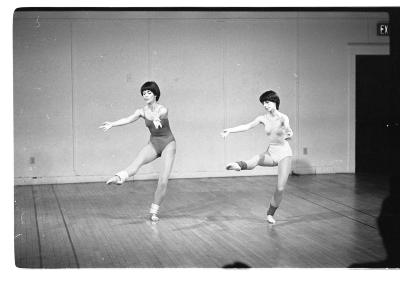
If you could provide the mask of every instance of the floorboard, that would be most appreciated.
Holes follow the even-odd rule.
[[[219,267],[239,261],[251,267],[266,268],[276,267],[285,268],[342,268],[354,263],[382,260],[386,257],[376,223],[382,201],[388,193],[388,180],[384,176],[344,174],[290,176],[282,203],[276,214],[277,225],[269,225],[265,220],[266,210],[277,180],[276,176],[186,179],[170,179],[167,195],[160,211],[160,222],[155,224],[148,221],[148,213],[157,181],[130,181],[121,186],[108,186],[102,183],[90,183],[28,186],[15,186],[15,263],[20,268],[124,268],[129,267],[140,268],[181,267],[210,268]]]

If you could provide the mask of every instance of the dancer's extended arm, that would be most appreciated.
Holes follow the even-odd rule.
[[[230,132],[231,133],[235,133],[240,132],[247,131],[261,123],[262,123],[262,116],[259,116],[252,121],[246,124],[240,125],[235,127],[224,129],[222,133],[221,134],[224,138],[228,136]]]
[[[105,122],[98,128],[103,129],[103,131],[106,131],[113,127],[125,125],[136,121],[142,116],[143,116],[143,112],[142,109],[137,109],[134,114],[131,115],[125,118],[120,119],[116,121],[112,122],[107,121]]]

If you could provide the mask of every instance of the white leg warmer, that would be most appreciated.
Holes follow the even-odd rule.
[[[152,203],[151,206],[149,213],[150,211],[150,214],[157,214],[160,206],[156,204]]]
[[[121,180],[117,183],[121,184],[126,181],[129,177],[129,175],[127,171],[123,170],[124,171],[121,171],[117,173],[116,172],[116,177],[117,175],[120,179]]]

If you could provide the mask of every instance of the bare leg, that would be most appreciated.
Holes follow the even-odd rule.
[[[226,169],[239,171],[243,169],[250,170],[254,169],[257,166],[267,166],[271,167],[272,166],[276,166],[276,165],[272,159],[269,155],[270,154],[263,153],[258,155],[257,155],[245,161],[239,161],[239,164],[236,162],[229,163],[226,167]]]
[[[154,195],[154,203],[158,205],[160,205],[161,204],[163,200],[165,195],[170,174],[172,170],[173,164],[175,159],[176,147],[176,142],[172,141],[174,142],[172,142],[168,144],[163,152],[164,161],[164,165],[162,173],[160,175],[158,182],[157,188]]]
[[[157,158],[157,154],[152,144],[150,143],[145,146],[142,149],[138,154],[134,161],[125,169],[128,173],[129,176],[132,176],[136,174],[141,166],[153,161]]]
[[[275,211],[279,206],[282,200],[283,196],[284,189],[288,179],[288,177],[291,171],[291,158],[290,156],[281,160],[278,164],[278,181],[277,186],[271,199],[270,206],[270,207],[267,214],[267,218],[268,222],[272,223],[272,224],[276,222],[273,218]]]
[[[141,166],[146,164],[156,159],[157,155],[155,150],[153,146],[149,143],[141,149],[134,161],[125,169],[117,174],[118,175],[114,176],[107,181],[107,184],[115,183],[116,184],[121,184],[129,177],[135,175]],[[122,172],[124,176],[120,176]]]
[[[152,206],[150,210],[151,215],[150,219],[153,221],[158,221],[157,212],[158,214],[158,209],[162,202],[165,196],[167,189],[168,180],[172,169],[175,158],[176,148],[176,142],[174,141],[168,144],[165,148],[163,152],[164,164],[163,170],[159,177],[157,188],[154,195],[154,200]]]
[[[273,216],[276,210],[279,206],[282,200],[283,196],[283,192],[288,179],[288,177],[291,171],[291,157],[286,157],[277,164],[271,157],[268,153],[264,153],[257,155],[248,160],[244,161],[229,163],[226,168],[229,170],[234,170],[239,171],[243,169],[243,167],[248,170],[254,169],[257,166],[265,166],[272,167],[278,165],[278,183],[273,195],[271,199],[270,206],[267,215],[267,221],[272,224],[274,224],[275,220]]]

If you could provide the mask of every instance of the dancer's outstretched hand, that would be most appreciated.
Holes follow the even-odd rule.
[[[230,133],[228,129],[225,129],[224,131],[220,133],[223,138],[225,139],[229,134]]]
[[[162,128],[162,125],[160,120],[159,119],[155,119],[154,118],[153,123],[156,129],[161,128]]]
[[[291,138],[293,134],[290,129],[287,129],[286,127],[285,132],[285,138],[283,139],[287,140],[291,140]]]
[[[108,121],[104,122],[101,126],[98,127],[101,129],[105,132],[111,128],[113,127],[112,122],[109,122]]]

